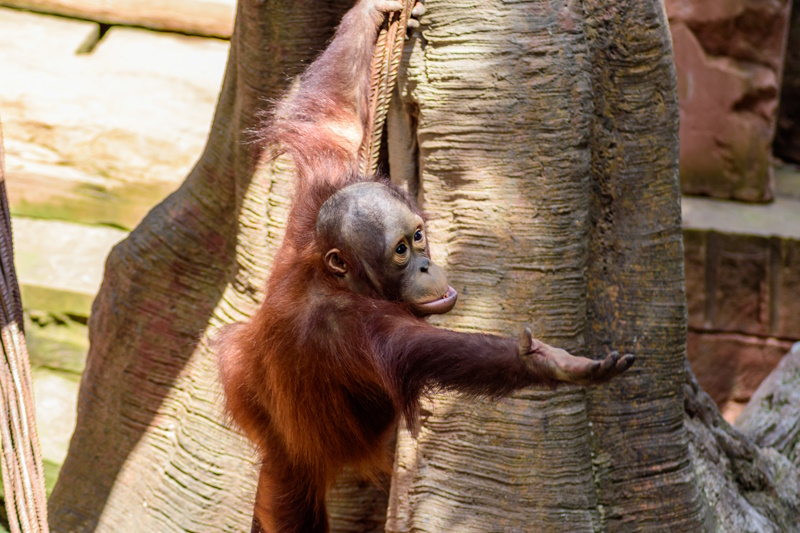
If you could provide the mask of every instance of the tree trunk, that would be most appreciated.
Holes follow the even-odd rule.
[[[701,531],[705,510],[689,459],[680,393],[685,353],[685,313],[678,178],[677,102],[668,28],[660,2],[483,2],[480,8],[466,9],[465,1],[441,1],[429,6],[426,32],[409,59],[405,95],[409,107],[418,109],[420,168],[426,208],[434,215],[432,243],[441,243],[451,277],[464,297],[456,313],[441,322],[449,327],[511,333],[529,321],[544,340],[593,357],[614,349],[637,354],[637,365],[623,377],[598,389],[528,390],[496,405],[436,397],[419,440],[400,434],[388,529],[392,531],[633,531],[662,528],[672,531]]]
[[[749,508],[777,528],[792,514],[791,480],[778,459],[721,423],[685,370],[685,311],[678,177],[677,102],[668,27],[658,0],[578,1],[429,0],[422,31],[409,40],[388,127],[389,165],[394,180],[405,183],[430,216],[429,230],[436,260],[444,262],[461,298],[455,311],[435,322],[454,329],[516,334],[529,323],[537,336],[575,352],[598,356],[613,348],[637,354],[637,363],[624,377],[597,389],[527,390],[496,404],[438,395],[429,402],[418,439],[401,430],[389,505],[387,531],[701,531],[731,525],[727,512]],[[240,0],[225,83],[206,151],[187,181],[112,252],[90,322],[91,349],[80,393],[78,426],[49,507],[53,531],[243,531],[249,526],[257,467],[252,449],[222,422],[215,363],[208,341],[220,324],[246,317],[259,302],[263,281],[280,239],[292,185],[290,166],[281,160],[255,171],[260,155],[245,142],[261,108],[322,48],[349,2]],[[333,491],[332,522],[334,531],[381,531],[386,509],[387,491],[349,480]],[[718,442],[741,442],[729,463],[713,465],[708,455],[709,431]],[[744,486],[734,473],[750,467],[768,482]]]
[[[53,531],[243,531],[249,528],[258,466],[250,445],[223,423],[215,357],[208,344],[219,325],[246,317],[257,305],[267,270],[283,230],[293,179],[292,172],[283,160],[255,172],[258,155],[248,143],[247,131],[257,124],[256,114],[285,90],[289,80],[323,48],[351,1],[291,2],[241,1],[226,76],[206,151],[182,187],[152,211],[130,237],[117,246],[108,257],[104,281],[93,308],[90,324],[91,346],[79,396],[78,421],[60,477],[48,506]],[[343,504],[333,506],[333,522],[340,531],[372,531],[383,523],[387,490],[357,490],[347,484],[335,493]]]

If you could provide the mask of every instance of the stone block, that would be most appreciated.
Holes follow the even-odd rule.
[[[56,221],[15,218],[13,222],[15,245],[15,264],[22,292],[23,304],[26,309],[36,309],[53,313],[87,317],[102,280],[106,257],[114,245],[128,234],[118,229],[105,227],[93,227]]]
[[[237,0],[0,0],[1,5],[97,21],[109,24],[140,26],[161,30],[173,31],[189,34],[229,38],[232,32]]]
[[[780,240],[780,248],[779,259],[774,272],[776,279],[775,283],[776,289],[775,301],[777,323],[775,327],[775,335],[787,339],[800,339],[800,240],[787,240]]]
[[[800,200],[790,197],[780,197],[770,204],[758,205],[699,198],[684,197],[682,201],[685,249],[687,295],[690,327],[699,330],[734,332],[800,340]],[[784,170],[786,180],[800,178],[800,174],[790,175]]]
[[[736,380],[731,391],[731,400],[741,403],[747,403],[753,395],[762,382],[779,363],[784,356],[791,348],[792,342],[770,338],[744,337],[740,342],[738,353],[738,368]]]
[[[85,368],[85,361],[88,350],[88,328],[84,320],[80,319],[74,320],[67,316],[55,314],[47,310],[30,310],[26,309],[24,315],[25,334],[31,367],[42,367],[79,376]]]
[[[777,118],[778,84],[781,75],[790,7],[789,0],[756,3],[743,0],[727,2],[709,2],[702,0],[667,0],[666,5],[672,31],[677,72],[681,122],[680,126],[681,150],[681,181],[685,193],[760,202],[770,200],[774,195],[771,164],[772,142]]]
[[[69,441],[75,427],[77,412],[77,400],[80,377],[76,375],[42,368],[37,368],[32,371],[33,387],[42,458],[54,464],[61,465],[66,456],[69,445]]]
[[[695,197],[682,197],[683,226],[688,229],[714,231],[721,233],[786,238],[800,241],[800,199],[782,195],[769,204],[752,204]],[[791,179],[800,180],[800,173],[793,176],[784,176],[786,182]],[[786,184],[784,190],[791,188]]]
[[[167,34],[129,28],[112,28],[90,53],[77,53],[98,25],[90,23],[0,8],[0,63],[3,67],[0,100],[5,140],[7,184],[13,214],[59,217],[84,223],[104,223],[131,229],[154,204],[182,182],[201,154],[210,128],[230,44],[224,41]]]
[[[707,321],[713,330],[765,335],[770,334],[770,279],[771,239],[766,237],[739,235],[730,235],[713,232],[709,232],[707,239],[708,244],[709,280],[714,284],[708,288],[708,296],[712,301]]]
[[[722,406],[730,399],[736,380],[736,375],[738,368],[738,351],[740,347],[738,343],[723,339],[717,334],[708,334],[689,331],[687,338],[687,353],[691,367],[701,387],[708,393],[718,406]]]
[[[683,197],[683,214],[687,300],[689,315],[688,357],[701,384],[717,403],[726,419],[732,422],[744,408],[755,389],[780,360],[792,342],[800,339],[800,201],[791,195],[779,197],[772,204],[747,204],[703,198]],[[784,168],[787,180],[797,178]]]

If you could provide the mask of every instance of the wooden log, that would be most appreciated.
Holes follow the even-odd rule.
[[[232,32],[236,6],[235,0],[170,0],[166,2],[158,0],[2,0],[0,5],[91,20],[103,23],[129,25],[196,35],[230,38]]]

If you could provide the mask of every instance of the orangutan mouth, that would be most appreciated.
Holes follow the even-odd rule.
[[[430,302],[418,303],[414,305],[416,311],[423,315],[442,314],[449,312],[454,306],[456,302],[458,294],[456,290],[452,286],[448,286],[447,291],[439,298]]]

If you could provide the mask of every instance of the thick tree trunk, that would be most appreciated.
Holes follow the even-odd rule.
[[[530,323],[536,337],[579,353],[584,352],[586,301],[585,269],[588,252],[590,169],[591,85],[589,57],[578,4],[538,2],[471,2],[443,1],[429,3],[422,39],[416,39],[403,78],[404,101],[417,120],[420,196],[429,215],[433,254],[444,260],[452,283],[462,295],[455,310],[437,324],[463,330],[514,334]],[[513,531],[542,530],[588,531],[600,523],[592,477],[587,412],[582,388],[557,391],[530,389],[502,402],[466,401],[455,396],[437,397],[427,407],[430,413],[417,440],[400,431],[387,531]],[[390,124],[390,135],[409,121]]]
[[[206,152],[182,187],[152,211],[131,236],[115,248],[108,259],[103,285],[94,305],[90,326],[91,347],[79,397],[78,421],[68,457],[48,506],[53,531],[245,531],[251,521],[254,484],[258,469],[251,446],[223,423],[215,359],[208,343],[218,325],[246,317],[255,307],[285,220],[292,183],[292,171],[281,161],[253,174],[257,158],[245,132],[256,124],[255,114],[284,91],[291,78],[323,48],[351,1],[315,2],[265,2],[241,1],[226,77]],[[343,505],[333,505],[333,522],[340,531],[371,531],[382,524],[388,490],[356,490],[347,484],[335,493]]]
[[[637,364],[624,377],[598,389],[530,390],[495,405],[437,397],[419,440],[400,434],[388,529],[392,531],[627,531],[662,528],[672,531],[701,531],[704,509],[689,458],[680,394],[685,352],[685,313],[678,178],[677,103],[668,29],[660,2],[486,2],[469,10],[463,1],[440,1],[429,5],[424,35],[409,59],[406,92],[407,105],[418,110],[418,132],[422,186],[426,208],[434,215],[432,243],[441,243],[451,276],[464,296],[455,314],[442,321],[445,326],[510,333],[529,321],[545,340],[594,357],[614,348],[638,354]]]
[[[639,365],[628,377],[587,392],[594,478],[604,528],[609,531],[639,531],[644,530],[699,531],[709,523],[688,453],[680,399],[686,354],[686,308],[680,202],[677,92],[668,23],[660,0],[609,2],[601,0],[584,1],[586,33],[590,51],[594,103],[592,135],[592,211],[588,273],[587,352],[594,355],[613,349],[637,354]]]
[[[677,159],[677,111],[669,35],[662,5],[657,0],[575,1],[429,0],[421,34],[410,39],[389,126],[389,158],[393,179],[405,182],[429,214],[432,246],[462,296],[455,311],[437,322],[456,329],[514,334],[530,323],[538,336],[576,352],[597,356],[613,348],[637,353],[637,365],[623,377],[598,389],[527,390],[497,404],[438,396],[431,401],[418,439],[400,430],[387,527],[388,531],[672,531],[735,530],[728,516],[748,507],[777,529],[791,517],[793,477],[780,468],[784,460],[724,426],[685,370],[685,321]],[[323,46],[351,0],[311,1],[240,0],[226,79],[206,152],[183,186],[150,214],[135,232],[112,252],[90,324],[92,344],[80,394],[78,426],[50,506],[53,531],[243,531],[249,526],[257,467],[251,447],[222,423],[215,364],[208,340],[220,324],[245,317],[258,304],[263,280],[282,233],[291,187],[291,169],[281,160],[255,172],[258,155],[245,141],[258,113]],[[382,531],[388,493],[350,480],[333,492],[332,523],[334,531]],[[742,443],[706,480],[716,447]],[[762,484],[743,485],[744,471],[757,471]]]

